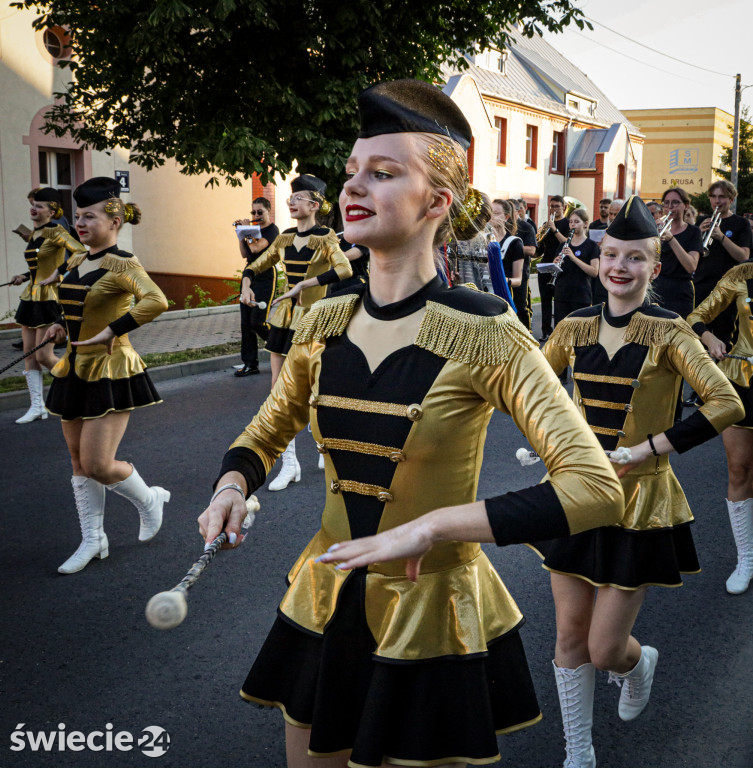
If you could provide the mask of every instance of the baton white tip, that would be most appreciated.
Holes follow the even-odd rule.
[[[257,302],[257,307],[260,309],[266,309],[267,305],[266,302],[261,301],[263,302]]]
[[[164,591],[153,596],[147,604],[145,613],[149,624],[156,629],[165,630],[174,628],[183,622],[187,614],[187,603],[184,593],[176,591]]]
[[[527,449],[520,447],[516,452],[516,458],[520,461],[521,461],[527,458],[529,453]]]

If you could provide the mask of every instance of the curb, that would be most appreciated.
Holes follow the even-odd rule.
[[[242,362],[239,354],[234,354],[179,363],[151,368],[149,368],[149,375],[153,382],[157,383],[205,373],[214,372],[229,368]],[[29,397],[27,390],[19,390],[0,394],[0,412],[28,407]],[[261,358],[260,367],[263,371],[270,366],[268,359]],[[49,388],[45,388],[45,395]],[[260,353],[265,352],[261,348]]]

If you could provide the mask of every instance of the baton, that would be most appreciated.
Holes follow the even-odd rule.
[[[31,349],[31,350],[12,362],[1,369],[0,370],[0,375],[22,361],[49,343],[55,340],[51,338],[43,342]]]
[[[628,447],[621,447],[613,451],[605,451],[606,455],[612,463],[623,465],[632,462],[632,456]],[[541,459],[537,452],[525,448],[521,448],[516,451],[516,457],[523,466],[530,466],[538,463]]]
[[[227,541],[227,534],[223,531],[208,545],[200,558],[191,567],[184,578],[172,589],[155,594],[148,602],[146,608],[146,617],[150,625],[161,630],[171,629],[178,626],[186,617],[188,608],[187,603],[187,592],[196,582],[205,570],[216,554]],[[257,497],[252,494],[246,502],[247,514],[242,526],[245,531],[253,524],[255,513],[260,507]]]

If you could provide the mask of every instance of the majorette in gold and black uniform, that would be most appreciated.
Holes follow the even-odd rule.
[[[619,484],[603,453],[538,350],[537,343],[502,299],[462,287],[448,288],[437,277],[412,296],[393,304],[378,307],[364,284],[316,303],[299,325],[287,361],[268,400],[225,456],[221,472],[243,472],[250,494],[259,486],[289,441],[310,421],[313,435],[324,458],[327,492],[321,527],[288,573],[289,587],[279,607],[279,615],[240,693],[248,701],[278,707],[290,723],[311,728],[309,752],[320,756],[352,748],[350,766],[380,766],[383,759],[403,765],[427,765],[450,761],[488,763],[500,759],[495,735],[531,725],[541,718],[518,631],[524,618],[478,543],[447,542],[436,546],[425,556],[417,584],[407,581],[404,562],[380,564],[346,573],[314,561],[335,542],[388,530],[436,508],[475,501],[487,426],[494,408],[510,414],[551,468],[550,481],[486,501],[490,522],[500,545],[575,532],[618,519],[623,508]],[[377,347],[385,337],[405,342],[391,353]],[[367,353],[382,361],[371,371]]]
[[[271,309],[268,315],[270,330],[265,346],[268,351],[283,355],[288,353],[296,329],[301,319],[309,310],[314,302],[324,297],[328,285],[351,276],[353,272],[350,263],[340,249],[338,237],[333,230],[318,225],[301,233],[295,227],[283,231],[262,255],[244,271],[244,276],[249,276],[253,285],[253,276],[281,262],[286,278],[285,292],[305,279],[316,277],[320,285],[305,289],[296,297],[284,300]],[[305,192],[321,204],[325,202],[326,183],[311,174],[303,174],[291,182],[292,193]]]
[[[664,434],[679,454],[719,434],[730,422],[730,414],[739,413],[740,406],[726,380],[687,323],[676,314],[648,303],[622,317],[612,317],[606,304],[578,310],[559,323],[543,351],[556,374],[573,366],[574,400],[605,450],[642,443],[649,434]],[[667,456],[651,457],[627,473],[621,480],[625,498],[625,515],[619,523],[553,541],[539,542],[532,546],[543,556],[545,569],[581,578],[595,585],[634,589],[646,585],[681,586],[681,574],[700,571],[690,528],[693,516]],[[676,402],[683,378],[701,395],[704,405],[684,421],[674,422]]]
[[[146,366],[131,344],[128,334],[156,317],[167,308],[167,301],[162,291],[150,278],[136,257],[115,245],[99,253],[78,255],[68,261],[69,270],[59,287],[59,298],[68,335],[68,349],[52,370],[53,381],[46,400],[47,409],[65,420],[96,418],[112,411],[125,411],[162,402],[146,371]],[[116,335],[112,354],[107,354],[105,345],[72,347],[71,342],[89,339],[103,330],[108,325]],[[131,306],[134,296],[137,302]]]
[[[30,328],[44,327],[53,323],[58,319],[60,312],[57,302],[57,282],[47,285],[38,285],[41,281],[45,280],[64,264],[67,250],[74,254],[85,252],[85,247],[67,232],[65,228],[59,224],[34,230],[26,247],[24,255],[28,268],[27,276],[29,281],[21,295],[15,318],[17,323]],[[57,190],[50,188],[43,188],[36,191],[33,196],[34,201],[59,203],[61,198]]]
[[[753,357],[753,262],[749,261],[732,268],[722,277],[710,294],[687,318],[688,322],[699,336],[710,328],[706,328],[729,307],[735,307],[737,314],[735,329],[729,354],[744,357]],[[746,411],[744,418],[734,425],[738,427],[753,429],[753,392],[751,385],[753,378],[753,363],[728,356],[718,363],[720,369],[727,377],[741,399]]]

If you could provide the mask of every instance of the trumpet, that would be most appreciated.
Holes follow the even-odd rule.
[[[672,221],[672,215],[673,214],[669,213],[660,219],[661,224],[661,228],[659,231],[659,237],[662,237],[669,229],[671,225]]]
[[[562,254],[562,258],[560,264],[560,266],[566,257],[567,259],[567,255],[563,252],[570,247],[575,231],[571,229],[569,232],[568,237],[565,244],[564,243],[560,252]],[[554,272],[550,280],[549,285],[553,286],[556,284],[557,278],[560,273]]]
[[[720,210],[720,206],[716,206],[714,213],[711,219],[711,223],[703,240],[703,251],[702,255],[706,258],[709,254],[713,230],[719,225],[722,217]]]
[[[554,222],[554,214],[551,214],[549,218],[540,226],[536,234],[536,240],[537,244],[541,243],[551,229]]]

